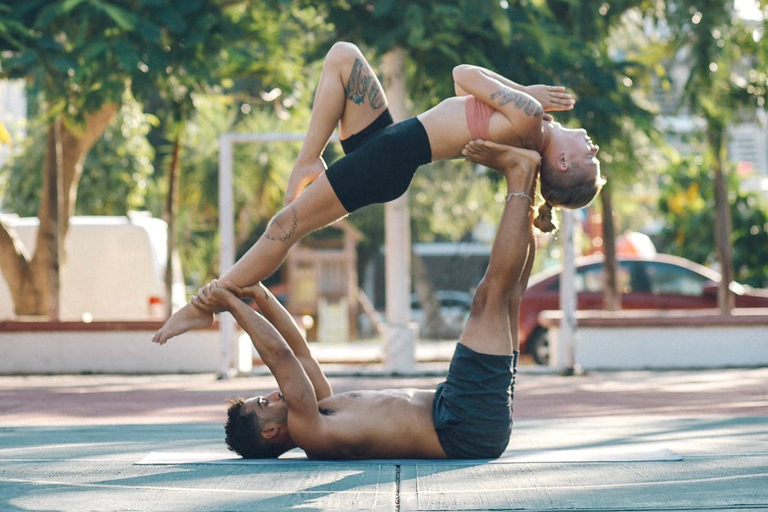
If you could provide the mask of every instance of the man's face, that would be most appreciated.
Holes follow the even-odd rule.
[[[266,423],[272,422],[284,424],[287,422],[288,407],[282,394],[277,390],[265,396],[257,396],[250,398],[245,401],[245,409],[246,413],[254,413],[259,419],[262,425]]]

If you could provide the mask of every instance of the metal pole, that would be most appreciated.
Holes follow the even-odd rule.
[[[411,314],[410,304],[411,284],[411,248],[410,217],[407,191],[400,198],[385,204],[386,317],[387,322],[384,328],[384,355],[385,367],[392,372],[405,373],[413,370],[415,363],[415,341],[418,330],[410,324]],[[405,73],[405,52],[401,47],[390,51],[384,56],[383,65],[385,87],[389,101],[389,108],[395,122],[401,121],[407,117]]]
[[[560,337],[557,344],[557,350],[553,352],[555,366],[558,371],[564,374],[572,374],[575,366],[575,339],[577,323],[576,318],[577,297],[575,287],[574,212],[563,208],[562,223],[560,231],[563,249],[563,270],[560,280],[560,305],[562,313],[562,319],[560,329]]]
[[[235,253],[234,229],[233,166],[233,143],[226,134],[220,137],[219,168],[219,215],[220,237],[220,275],[222,275],[234,265]],[[228,378],[231,365],[231,348],[234,344],[235,330],[235,319],[228,313],[219,316],[221,339],[221,356],[220,377],[224,379]]]

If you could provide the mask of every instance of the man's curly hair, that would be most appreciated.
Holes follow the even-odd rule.
[[[281,454],[286,451],[285,447],[281,444],[271,442],[261,436],[262,425],[255,413],[245,412],[245,403],[243,397],[239,397],[228,400],[228,417],[225,427],[226,436],[225,441],[229,449],[244,458],[250,459],[261,458],[276,458]]]

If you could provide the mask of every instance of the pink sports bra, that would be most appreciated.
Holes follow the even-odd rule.
[[[465,104],[465,109],[467,124],[471,135],[473,139],[479,139],[490,140],[489,122],[492,114],[495,112],[495,109],[471,95],[468,95]]]

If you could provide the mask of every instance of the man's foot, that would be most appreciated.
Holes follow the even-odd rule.
[[[472,161],[491,168],[505,175],[509,188],[513,191],[524,192],[532,197],[537,171],[541,161],[539,153],[533,150],[518,148],[478,139],[469,142],[462,151],[462,154]]]
[[[286,205],[294,201],[307,185],[313,181],[321,174],[327,170],[327,166],[321,156],[307,162],[296,161],[289,177],[285,195],[284,204]]]
[[[213,324],[214,318],[213,314],[207,313],[195,308],[190,302],[181,309],[175,313],[168,319],[160,330],[156,332],[152,339],[153,342],[162,345],[166,343],[170,338],[184,333],[192,329],[208,327]]]
[[[539,153],[533,150],[518,148],[500,144],[490,141],[478,139],[469,142],[462,151],[462,155],[474,162],[488,167],[505,174],[522,167],[526,170],[534,170],[539,164],[541,160]]]

